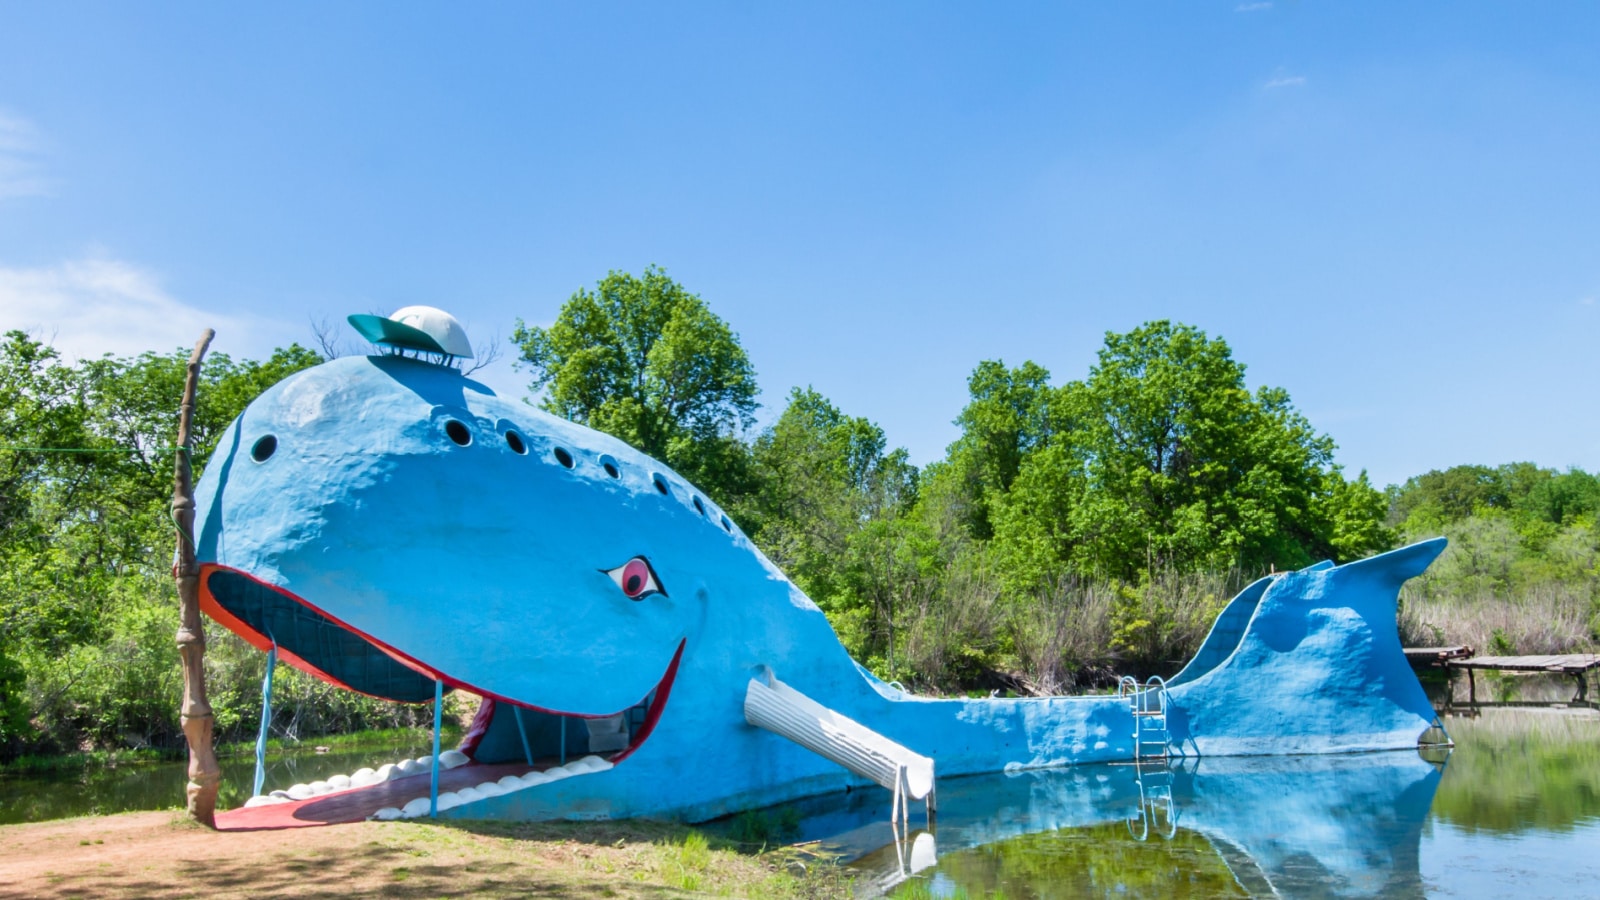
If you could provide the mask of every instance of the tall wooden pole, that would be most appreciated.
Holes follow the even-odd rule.
[[[191,818],[208,827],[215,828],[215,808],[221,775],[213,750],[214,715],[207,699],[203,667],[205,637],[199,609],[199,570],[193,538],[195,507],[190,459],[191,428],[201,362],[215,332],[208,328],[197,343],[188,362],[177,443],[172,514],[179,535],[173,571],[180,599],[180,625],[176,635],[185,680],[180,718],[189,748],[187,809]]]

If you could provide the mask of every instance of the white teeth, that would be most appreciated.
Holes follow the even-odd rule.
[[[522,789],[568,778],[601,772],[614,768],[612,763],[598,756],[592,755],[543,771],[531,771],[521,776],[504,775],[498,782],[484,782],[474,787],[464,787],[452,792],[439,793],[436,808],[441,811],[487,798],[509,794]],[[431,800],[425,796],[411,800],[401,808],[387,807],[374,814],[372,818],[383,820],[399,818],[412,818],[428,815]]]
[[[338,774],[306,784],[296,784],[285,790],[275,790],[265,795],[250,798],[245,805],[251,807],[303,800],[352,788],[365,788],[388,781],[432,771],[434,760],[433,756],[423,756],[373,768],[363,767],[348,775]],[[605,771],[613,767],[612,763],[596,755],[590,755],[543,771],[530,771],[520,776],[512,775],[439,795],[437,808],[442,810],[568,778]],[[383,820],[414,817],[426,814],[431,806],[427,796],[411,800],[402,807],[386,807],[373,814],[372,818]],[[439,753],[438,762],[441,769],[455,769],[472,761],[465,753],[453,749]]]
[[[281,792],[273,792],[273,794],[265,795],[259,795],[249,798],[244,805],[247,808],[290,802],[290,798],[285,794],[282,798],[275,795]]]

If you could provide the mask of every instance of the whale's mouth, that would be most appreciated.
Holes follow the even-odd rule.
[[[291,592],[226,565],[203,564],[200,576],[200,607],[211,618],[263,652],[275,648],[280,659],[330,684],[385,700],[412,703],[432,701],[439,684],[472,692],[485,699],[459,750],[441,754],[446,784],[461,783],[461,803],[581,774],[606,770],[637,751],[651,734],[664,711],[687,640],[681,640],[661,679],[638,703],[609,715],[567,712],[489,691],[443,672],[338,619]],[[427,799],[433,759],[406,761],[272,793],[268,802],[308,801],[331,792],[343,797],[360,790],[388,799],[406,794],[405,780],[418,776],[410,791]],[[552,748],[529,738],[542,728],[549,733],[559,727],[560,743]],[[367,814],[415,810],[417,797],[405,804],[371,808]],[[460,804],[440,795],[444,806]],[[479,771],[489,779],[479,784]]]

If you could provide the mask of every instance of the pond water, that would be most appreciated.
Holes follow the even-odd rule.
[[[0,773],[0,825],[87,815],[183,807],[187,772],[186,762],[140,762],[113,766],[91,764],[69,770],[21,775]],[[267,763],[266,784],[269,790],[353,772],[361,767],[431,754],[431,732],[419,730],[412,732],[382,732],[364,739],[358,735],[321,754],[309,742],[291,751],[272,753]],[[228,809],[242,805],[252,792],[255,766],[254,755],[239,754],[219,759],[223,774],[217,808]]]
[[[1444,718],[1457,747],[1442,761],[1429,762],[1413,751],[1337,756],[1190,759],[1155,765],[1108,765],[939,780],[937,821],[929,829],[919,804],[914,806],[908,835],[890,830],[888,793],[874,788],[813,799],[710,826],[713,830],[752,826],[785,840],[815,842],[852,860],[860,895],[900,898],[1211,897],[1600,897],[1600,712],[1593,709],[1488,708]],[[185,775],[181,763],[99,767],[45,776],[0,776],[0,824],[181,805]],[[316,753],[310,749],[278,755],[269,765],[268,786],[282,787],[429,752],[429,736],[421,731]],[[253,757],[225,759],[221,808],[242,804],[253,778]]]
[[[792,837],[843,853],[860,873],[858,895],[900,898],[1255,897],[1600,897],[1600,711],[1514,708],[1485,710],[1444,720],[1458,746],[1444,761],[1429,762],[1414,751],[1336,756],[1173,760],[1170,764],[1111,765],[939,780],[935,826],[929,829],[919,804],[913,810],[909,834],[892,832],[884,792],[871,790],[807,801],[768,814],[793,829]]]

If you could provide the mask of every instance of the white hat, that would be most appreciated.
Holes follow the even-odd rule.
[[[431,306],[405,306],[388,317],[366,314],[349,315],[348,321],[364,337],[374,343],[439,353],[462,358],[472,358],[474,354],[464,330],[456,318],[444,311]]]

